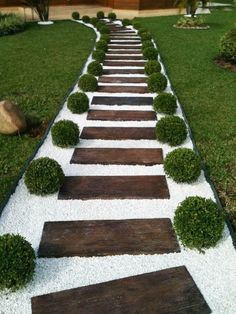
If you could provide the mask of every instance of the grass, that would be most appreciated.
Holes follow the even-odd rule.
[[[223,34],[234,26],[236,13],[235,11],[226,12],[217,10],[206,16],[206,23],[210,25],[210,29],[202,31],[196,30],[183,30],[172,28],[178,17],[174,16],[168,17],[156,17],[139,19],[143,26],[150,30],[159,46],[159,50],[174,88],[183,106],[203,161],[207,166],[210,176],[214,183],[225,208],[232,215],[236,218],[236,108],[235,104],[236,96],[236,74],[229,71],[217,67],[213,62],[214,58],[218,55],[219,40]]]
[[[42,122],[46,125],[56,114],[65,96],[77,78],[86,60],[94,45],[95,39],[95,33],[90,29],[70,21],[60,21],[49,27],[45,27],[39,26],[35,23],[29,24],[25,32],[10,36],[0,37],[0,100],[9,99],[17,103],[23,111],[32,120],[38,120]],[[0,203],[3,202],[6,196],[17,177],[21,168],[33,152],[40,140],[40,136],[33,137],[26,133],[18,136],[8,136],[0,135]]]

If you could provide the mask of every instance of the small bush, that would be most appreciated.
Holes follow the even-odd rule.
[[[145,41],[150,40],[152,39],[152,35],[148,32],[145,32],[140,34],[141,40],[141,41]]]
[[[80,18],[80,13],[76,11],[75,10],[72,14],[72,19],[77,20],[81,19]]]
[[[9,35],[15,34],[15,33],[23,31],[25,28],[25,24],[22,18],[16,15],[11,13],[9,14],[1,14],[0,12],[0,36]]]
[[[167,80],[165,76],[161,73],[152,73],[148,78],[147,82],[149,91],[154,93],[157,92],[161,92],[166,89],[167,85]]]
[[[110,33],[109,28],[105,25],[101,27],[100,28],[99,30],[101,34],[109,34]]]
[[[36,258],[35,253],[30,243],[25,240],[24,238],[19,235],[9,234],[5,234],[0,236],[0,290],[9,289],[14,291],[25,286],[28,282],[32,280],[34,274],[35,268],[35,260]]]
[[[201,171],[201,165],[199,156],[192,150],[187,148],[179,148],[171,152],[166,156],[164,164],[164,169],[167,175],[171,177],[175,182],[180,183],[191,183],[196,181],[200,175]]]
[[[108,45],[107,42],[103,40],[99,40],[96,44],[96,49],[101,50],[103,50],[105,53],[108,49]]]
[[[90,23],[94,26],[96,26],[99,20],[97,17],[93,17],[90,19]]]
[[[96,27],[98,31],[104,26],[105,26],[105,22],[101,20],[99,20],[96,25]]]
[[[148,30],[144,28],[140,28],[138,32],[138,34],[140,37],[142,33],[144,33],[148,32]]]
[[[100,49],[96,50],[95,50],[92,55],[93,59],[101,63],[105,60],[105,52],[102,50],[98,50]]]
[[[82,17],[82,21],[85,23],[90,23],[90,17],[86,15]]]
[[[220,45],[220,53],[223,58],[227,61],[233,64],[236,64],[236,27],[228,32],[221,38]]]
[[[98,11],[97,14],[97,18],[100,19],[104,19],[105,15],[103,11]]]
[[[100,38],[100,40],[104,41],[108,44],[110,41],[110,35],[108,34],[102,34]]]
[[[144,49],[143,50],[143,54],[145,59],[151,60],[155,60],[157,59],[158,53],[157,49],[152,47],[148,47]]]
[[[151,74],[160,72],[161,71],[161,67],[160,63],[156,60],[148,60],[150,61],[146,62],[145,67],[145,72],[147,75],[151,75]]]
[[[45,195],[50,194],[57,192],[60,188],[64,180],[64,174],[60,165],[54,160],[47,157],[43,157],[35,160],[30,164],[26,172],[25,177],[25,183],[28,189],[31,194],[41,195]]]
[[[102,75],[103,71],[103,68],[101,64],[97,61],[92,61],[88,66],[88,70],[87,70],[89,74],[91,74],[95,76],[99,76]]]
[[[70,109],[72,113],[76,113],[80,114],[85,112],[88,111],[89,105],[89,100],[86,94],[84,93],[75,93],[71,95],[70,96],[68,99],[67,105],[69,109]]]
[[[79,140],[79,129],[77,125],[77,124],[72,121],[68,120],[63,120],[56,122],[53,126],[51,132],[54,145],[64,148],[74,146],[78,144]]]
[[[81,76],[79,80],[79,84],[78,84],[80,89],[85,92],[94,91],[96,91],[98,86],[97,80],[96,77],[90,74],[85,74]]]
[[[179,20],[177,21],[176,26],[181,27],[188,28],[201,27],[205,27],[208,25],[206,25],[203,17],[201,16],[189,17],[181,16]]]
[[[130,19],[123,19],[122,21],[122,25],[125,26],[132,25],[132,23]]]
[[[203,249],[214,247],[221,238],[224,226],[224,219],[222,211],[220,211],[215,203],[211,199],[207,199],[196,196],[185,198],[185,200],[177,207],[175,214],[174,221],[174,226],[177,234],[184,245],[192,249],[195,248],[201,251]]]
[[[183,143],[187,136],[187,131],[186,126],[184,120],[177,116],[169,116],[161,118],[158,122],[157,122],[155,131],[157,139],[161,142],[166,143],[167,143],[171,146],[175,146],[179,145]]]
[[[162,92],[164,93],[160,93],[154,100],[153,106],[155,111],[158,112],[166,114],[172,115],[176,112],[177,106],[177,104],[175,96],[169,93],[166,93]]]
[[[133,22],[133,27],[138,30],[141,28],[141,24],[137,22]]]
[[[154,48],[154,45],[152,41],[150,40],[145,40],[147,41],[143,41],[142,44],[142,50],[143,50],[150,47]]]
[[[110,19],[112,21],[116,20],[116,18],[117,18],[115,13],[114,12],[110,12],[108,15],[108,19]]]

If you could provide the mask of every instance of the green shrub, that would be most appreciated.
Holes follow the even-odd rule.
[[[125,26],[132,25],[132,23],[130,19],[123,19],[122,21],[122,25]]]
[[[105,52],[102,50],[98,50],[100,49],[96,50],[95,50],[92,55],[93,59],[101,63],[105,60]]]
[[[107,42],[103,40],[99,40],[96,44],[96,49],[101,50],[103,50],[105,53],[108,49],[108,45]]]
[[[150,74],[156,73],[161,71],[161,67],[160,63],[156,60],[148,60],[150,61],[146,62],[145,67],[145,73],[148,75],[152,75]]]
[[[35,268],[35,262],[36,256],[31,244],[19,235],[9,234],[5,234],[0,236],[0,290],[9,289],[14,291],[25,286],[28,282],[32,280],[34,274]]]
[[[108,34],[102,34],[100,38],[100,40],[104,41],[108,44],[110,41],[110,35]]]
[[[233,64],[236,64],[236,27],[228,32],[221,38],[220,45],[220,53],[223,58],[227,61]]]
[[[143,54],[145,59],[152,60],[156,60],[158,55],[158,52],[156,48],[152,47],[148,47],[144,49],[143,50]]]
[[[90,23],[90,17],[86,15],[82,17],[82,21],[85,23]]]
[[[108,19],[110,19],[112,21],[116,20],[117,17],[115,13],[114,12],[110,12],[108,15]]]
[[[142,33],[144,33],[148,32],[148,30],[144,28],[140,28],[138,32],[138,34],[140,37]]]
[[[77,125],[77,124],[72,121],[68,120],[62,120],[57,122],[53,125],[53,126],[51,131],[53,143],[55,145],[64,148],[74,146],[78,144],[79,140],[79,129]]]
[[[90,19],[90,23],[94,26],[96,26],[99,20],[97,17],[93,17]]]
[[[195,248],[201,251],[203,249],[214,247],[221,238],[224,226],[224,219],[222,211],[218,209],[217,205],[210,199],[206,199],[198,196],[193,196],[185,199],[177,208],[175,214],[174,221],[174,225],[177,234],[184,245],[190,248]]]
[[[140,34],[141,40],[141,41],[145,41],[150,40],[152,39],[152,35],[148,32],[145,32]]]
[[[45,195],[50,194],[57,192],[63,183],[64,179],[64,174],[62,169],[60,165],[54,160],[47,157],[43,157],[35,160],[30,164],[26,172],[25,177],[25,183],[28,189],[31,194],[41,195]]]
[[[98,31],[104,26],[105,26],[105,22],[101,20],[99,20],[96,25],[96,27]]]
[[[110,33],[109,28],[105,25],[101,27],[100,28],[99,30],[101,34],[109,34]]]
[[[103,68],[101,64],[97,61],[92,61],[88,66],[88,70],[87,68],[88,73],[94,75],[94,76],[98,76],[102,75],[103,71]]]
[[[76,11],[75,10],[72,14],[72,19],[77,20],[81,19],[80,18],[80,13]]]
[[[167,80],[165,76],[161,73],[152,73],[148,78],[147,82],[149,91],[154,93],[157,92],[161,92],[166,89],[167,85]]]
[[[152,41],[150,40],[146,40],[142,42],[142,50],[143,50],[150,47],[154,48],[154,45]]]
[[[11,13],[12,14],[0,14],[0,36],[9,35],[19,32],[23,31],[25,28],[25,24],[22,18],[16,15]]]
[[[77,114],[83,113],[87,111],[88,111],[89,107],[89,99],[85,93],[83,93],[79,92],[81,93],[75,93],[71,95],[70,96],[68,99],[67,105],[69,109],[70,109],[72,113],[79,113]]]
[[[177,106],[177,104],[175,96],[169,93],[166,93],[164,92],[155,97],[153,104],[154,110],[161,113],[172,115],[176,112]]]
[[[133,22],[133,27],[138,30],[141,28],[141,24],[138,22]]]
[[[96,91],[98,86],[97,80],[96,77],[90,74],[85,74],[81,76],[79,80],[79,84],[78,84],[80,89],[85,92]]]
[[[161,118],[158,122],[157,122],[155,131],[157,139],[161,142],[166,143],[167,143],[171,146],[175,146],[179,145],[183,143],[187,136],[187,131],[185,123],[180,117],[176,116],[169,116]]]
[[[103,11],[98,11],[97,14],[97,18],[100,19],[104,19],[105,15]]]
[[[187,148],[179,148],[167,154],[167,155],[164,162],[164,169],[167,175],[171,177],[175,182],[180,183],[191,183],[196,181],[200,175],[201,171],[201,165],[199,156],[192,150]]]

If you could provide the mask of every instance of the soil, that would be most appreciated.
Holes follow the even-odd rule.
[[[214,62],[215,64],[224,69],[228,69],[232,71],[232,72],[236,72],[236,64],[233,64],[224,60],[224,59],[219,57],[215,59]]]

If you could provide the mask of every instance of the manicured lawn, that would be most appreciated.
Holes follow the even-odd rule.
[[[210,25],[211,29],[206,31],[174,29],[172,25],[176,22],[178,17],[174,16],[170,17],[156,17],[139,19],[143,26],[150,30],[158,44],[161,55],[175,90],[183,106],[194,135],[199,150],[202,158],[207,166],[211,177],[215,184],[221,199],[227,211],[233,212],[236,217],[236,74],[226,70],[222,70],[213,64],[213,59],[217,56],[218,52],[219,40],[224,33],[234,26],[235,20],[236,10],[230,12],[220,11],[213,11],[211,15],[206,15],[206,22]]]
[[[60,21],[49,27],[43,27],[36,24],[29,24],[25,32],[11,36],[0,37],[0,101],[7,98],[18,103],[24,113],[31,117],[31,121],[37,119],[46,124],[54,117],[58,110],[64,97],[77,78],[86,60],[94,45],[95,37],[95,33],[91,30],[79,24],[68,21]],[[41,137],[32,137],[28,134],[24,134],[20,136],[8,136],[0,135],[0,203],[3,201],[23,165],[32,153]]]

